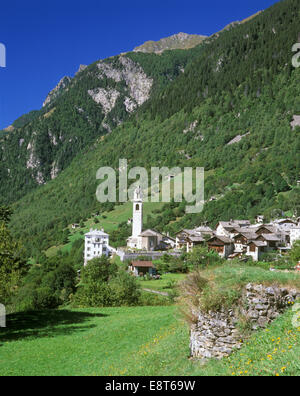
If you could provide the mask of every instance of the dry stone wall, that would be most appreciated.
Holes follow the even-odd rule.
[[[289,290],[285,288],[273,287],[267,287],[260,285],[248,284],[244,290],[239,304],[233,309],[223,309],[218,312],[200,312],[198,318],[198,323],[191,328],[191,338],[190,342],[191,356],[195,358],[205,359],[212,358],[222,358],[231,354],[233,350],[240,349],[242,344],[242,336],[239,327],[239,321],[244,317],[252,330],[256,330],[264,328],[280,315],[300,297],[300,293],[296,290]]]

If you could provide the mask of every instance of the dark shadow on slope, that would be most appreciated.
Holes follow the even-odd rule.
[[[0,328],[0,344],[7,341],[22,340],[20,339],[30,338],[53,337],[60,335],[66,335],[78,332],[82,332],[95,327],[95,325],[87,323],[94,318],[105,317],[108,315],[100,314],[95,314],[88,312],[80,312],[65,310],[46,310],[44,311],[19,313],[8,315],[7,318],[6,328]]]

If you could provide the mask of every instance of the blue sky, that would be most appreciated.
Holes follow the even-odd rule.
[[[73,76],[80,64],[89,64],[97,60],[128,51],[148,40],[156,40],[180,32],[209,35],[220,30],[230,22],[243,19],[278,2],[274,0],[141,0],[112,1],[92,0],[42,0],[11,0],[1,4],[0,17],[0,43],[5,44],[7,51],[7,68],[0,68],[0,129],[9,125],[19,116],[31,110],[39,109],[48,93],[64,75]]]

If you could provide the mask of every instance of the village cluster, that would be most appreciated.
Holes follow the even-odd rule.
[[[228,222],[223,221],[219,222],[215,231],[208,227],[200,227],[193,230],[184,230],[176,235],[176,248],[186,248],[188,253],[194,246],[207,243],[209,249],[217,251],[222,258],[231,259],[246,256],[251,257],[255,261],[259,261],[262,255],[271,251],[276,251],[284,253],[291,249],[294,242],[300,239],[300,219],[295,220],[289,219],[279,219],[265,225],[262,217],[258,217],[256,224],[251,224],[250,220],[232,220]]]
[[[215,230],[205,225],[190,230],[184,229],[177,233],[174,238],[151,229],[143,230],[143,199],[141,189],[137,188],[134,195],[133,204],[133,218],[129,220],[132,225],[132,235],[127,242],[127,248],[114,249],[109,244],[109,235],[102,230],[91,230],[85,236],[85,244],[84,259],[85,265],[92,259],[105,255],[118,254],[123,262],[125,256],[135,258],[146,255],[153,256],[153,252],[160,252],[162,256],[166,251],[180,255],[182,251],[191,252],[195,246],[207,245],[209,249],[217,252],[224,259],[244,258],[251,258],[255,261],[259,261],[263,254],[275,251],[281,254],[287,253],[292,247],[296,240],[300,240],[300,219],[278,219],[266,224],[263,216],[258,216],[254,225],[248,220],[219,221]],[[134,261],[131,270],[136,274],[147,271],[151,274],[153,266],[151,261],[142,263]],[[148,267],[144,269],[147,262]]]

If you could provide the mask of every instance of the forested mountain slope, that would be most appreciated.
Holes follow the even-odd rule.
[[[82,136],[81,151],[68,156],[68,150],[73,150],[75,145],[62,145],[62,154],[66,154],[70,165],[53,180],[28,194],[13,206],[15,210],[11,227],[23,240],[32,254],[62,242],[64,228],[73,221],[89,217],[93,211],[108,209],[96,201],[95,193],[97,187],[96,172],[99,167],[106,165],[118,168],[120,158],[127,158],[131,166],[193,166],[204,166],[207,172],[205,188],[207,201],[214,195],[217,199],[206,203],[204,211],[200,215],[186,216],[182,205],[173,204],[156,218],[147,218],[149,226],[173,232],[184,226],[189,227],[206,220],[213,225],[219,219],[228,220],[234,217],[253,217],[261,212],[270,217],[282,211],[299,212],[300,192],[297,187],[300,171],[300,141],[299,128],[290,126],[294,115],[300,114],[300,70],[292,68],[291,61],[292,55],[291,49],[298,37],[300,6],[297,0],[287,0],[279,3],[247,22],[225,31],[196,48],[188,51],[167,52],[157,60],[157,55],[133,53],[125,56],[125,62],[138,62],[146,75],[157,82],[150,97],[129,117],[124,117],[121,125],[113,129],[113,116],[108,117],[112,131],[108,134],[100,133],[105,115],[99,117],[99,108],[87,91],[99,89],[99,78],[91,77],[95,85],[82,74],[85,85],[81,83],[76,102],[70,94],[71,89],[53,104],[51,116],[47,117],[63,126],[62,109],[72,109],[74,118],[68,119],[67,124],[74,122],[72,137],[77,136],[79,117],[73,107],[78,104],[95,116],[92,122],[97,122],[98,128],[85,129],[88,138]],[[186,61],[184,73],[177,70],[183,55],[188,53],[190,58]],[[81,73],[100,68],[97,63]],[[107,62],[120,62],[120,56]],[[24,128],[34,128],[32,123]],[[162,74],[162,68],[170,70]]]
[[[97,62],[87,67],[82,67],[73,79],[66,77],[52,90],[44,102],[44,106],[40,111],[32,112],[18,119],[13,125],[10,132],[5,131],[0,134],[0,203],[11,203],[22,197],[27,192],[55,178],[62,170],[66,169],[74,157],[97,139],[111,132],[113,128],[132,116],[153,94],[169,84],[183,71],[187,63],[197,56],[199,49],[192,51],[179,51],[167,52],[160,56],[153,54],[135,54],[121,55]]]

